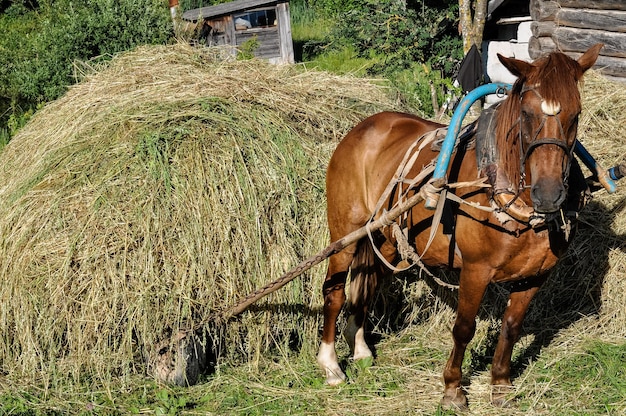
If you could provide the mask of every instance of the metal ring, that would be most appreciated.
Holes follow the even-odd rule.
[[[495,93],[496,94],[498,98],[502,98],[507,95],[508,91],[506,87],[502,86],[498,88]]]

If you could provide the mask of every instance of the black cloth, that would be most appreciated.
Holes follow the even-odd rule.
[[[458,74],[456,78],[464,92],[469,92],[481,85],[483,82],[483,72],[481,55],[476,45],[474,44],[463,59],[460,66]]]

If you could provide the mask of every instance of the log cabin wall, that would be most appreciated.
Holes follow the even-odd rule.
[[[608,78],[626,83],[626,0],[530,0],[530,13],[533,20],[531,27],[532,35],[529,41],[529,55],[533,59],[553,51],[561,51],[576,59],[590,47],[597,43],[601,43],[605,45],[600,52],[600,56],[594,68],[599,70]]]

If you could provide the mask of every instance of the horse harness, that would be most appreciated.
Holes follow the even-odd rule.
[[[477,120],[464,128],[460,134],[457,146],[461,144],[467,148],[476,147],[477,162],[479,170],[485,177],[471,182],[447,184],[442,188],[435,189],[429,181],[419,189],[430,194],[439,194],[429,238],[423,253],[419,256],[408,239],[408,231],[406,227],[407,213],[399,220],[389,224],[401,258],[406,267],[394,266],[387,261],[374,243],[374,238],[368,227],[368,235],[375,253],[388,268],[395,272],[405,271],[416,265],[441,286],[454,289],[459,287],[443,281],[434,275],[426,268],[421,259],[432,243],[438,225],[442,220],[446,200],[494,213],[501,223],[514,220],[536,229],[542,227],[563,232],[565,239],[569,240],[573,221],[577,218],[577,210],[564,212],[563,209],[551,214],[538,214],[518,197],[527,186],[525,182],[525,163],[532,152],[542,145],[555,145],[564,151],[566,158],[563,173],[563,182],[567,192],[574,147],[567,146],[565,132],[559,118],[560,106],[547,104],[534,85],[523,88],[519,97],[528,92],[536,94],[541,101],[543,116],[540,126],[533,132],[531,144],[524,150],[522,123],[522,113],[518,119],[520,147],[520,179],[517,189],[513,189],[504,172],[498,165],[499,162],[495,136],[495,117],[498,104],[483,111]],[[381,196],[371,217],[370,223],[374,220],[378,213],[387,211],[382,207],[393,192],[405,186],[405,192],[398,192],[398,201],[432,174],[434,167],[434,160],[423,168],[416,177],[407,179],[407,175],[413,166],[420,151],[429,144],[433,150],[439,150],[441,142],[446,133],[447,128],[440,128],[422,135],[410,146],[392,179]],[[464,199],[448,191],[450,188],[471,187],[488,187],[491,195],[492,206],[487,207]],[[562,140],[558,138],[538,138],[549,117],[555,117]],[[498,196],[507,196],[503,199]]]

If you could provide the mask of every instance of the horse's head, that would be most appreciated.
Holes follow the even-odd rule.
[[[497,55],[501,62],[512,74],[518,77],[511,93],[509,110],[512,117],[520,117],[514,122],[518,125],[509,131],[516,131],[520,149],[519,160],[519,168],[520,182],[530,180],[530,194],[534,210],[539,213],[551,213],[559,210],[567,195],[567,181],[577,133],[578,118],[581,111],[580,96],[577,85],[583,74],[595,63],[602,45],[600,44],[592,47],[576,61],[561,53],[553,53],[532,63]]]

